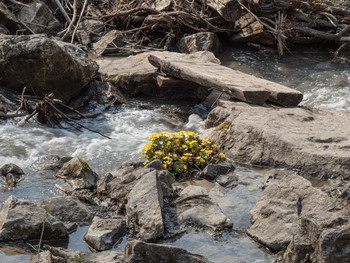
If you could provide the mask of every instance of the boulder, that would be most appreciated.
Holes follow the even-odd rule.
[[[251,225],[248,230],[248,234],[258,241],[274,251],[278,251],[287,247],[284,257],[284,262],[294,263],[309,259],[308,262],[337,263],[350,261],[350,238],[349,207],[344,206],[339,200],[332,198],[327,194],[318,189],[313,187],[309,181],[297,175],[290,175],[279,182],[270,185],[264,191],[262,196],[254,208],[250,211]]]
[[[232,227],[232,222],[221,210],[218,205],[211,201],[205,188],[198,186],[189,185],[181,191],[179,198],[175,200],[177,211],[177,224],[182,228],[193,227],[201,229],[208,229],[216,231],[227,229]]]
[[[81,159],[75,157],[63,165],[61,169],[56,173],[56,177],[65,180],[72,188],[76,190],[81,189],[86,189],[95,188],[98,180],[98,175],[94,172],[92,170],[86,162]]]
[[[97,64],[89,59],[86,53],[77,46],[48,38],[43,35],[34,35],[14,36],[0,35],[0,75],[3,77],[0,81],[0,85],[21,93],[24,86],[31,87],[28,91],[32,89],[36,96],[45,96],[54,93],[55,98],[63,100],[63,102],[68,102],[71,98],[75,96],[96,76],[98,68]]]
[[[197,52],[192,54],[182,54],[174,52],[163,52],[153,51],[123,58],[97,58],[95,59],[99,66],[104,80],[111,82],[116,89],[121,89],[134,96],[141,96],[139,95],[158,97],[165,97],[168,99],[189,99],[204,100],[209,93],[206,88],[201,87],[197,85],[192,87],[172,87],[164,88],[158,87],[156,78],[158,74],[157,68],[151,65],[148,60],[149,55],[151,54],[173,58],[184,59],[189,61],[206,62],[211,62],[220,63],[213,53],[206,51]],[[111,90],[115,93],[118,92]]]
[[[19,23],[14,14],[10,12],[6,5],[2,2],[0,4],[0,25],[3,25],[4,28],[10,31],[10,33],[11,33],[15,34],[18,29],[20,28]]]
[[[298,171],[302,174],[322,179],[331,178],[350,178],[350,171],[349,167],[350,157],[348,150],[350,146],[350,113],[344,112],[329,112],[301,107],[287,108],[279,108],[268,106],[254,106],[240,102],[219,101],[220,106],[211,111],[206,121],[206,130],[202,136],[220,146],[222,151],[230,158],[243,162],[248,162],[254,165],[293,169]]]
[[[91,223],[95,213],[94,208],[90,205],[84,203],[74,196],[59,196],[55,197],[51,197],[45,200],[41,203],[41,207],[45,209],[50,208],[50,214],[52,215],[61,221],[67,223],[75,223],[85,225]]]
[[[53,30],[57,30],[60,26],[60,24],[57,19],[56,19],[47,5],[40,1],[36,0],[30,3],[29,3],[18,12],[16,16],[18,20],[24,23],[35,33],[49,33],[53,31]]]
[[[147,243],[139,240],[128,241],[124,250],[124,263],[140,263],[144,262],[151,263],[163,263],[167,262],[176,263],[210,263],[210,261],[201,256],[189,253],[187,250],[173,246],[168,245]]]
[[[21,240],[25,240],[40,239],[43,221],[46,215],[45,209],[40,207],[28,200],[17,199],[16,197],[10,196],[3,204],[0,211],[0,241]],[[50,240],[68,238],[67,230],[64,224],[49,214],[48,214],[45,222],[45,226],[43,238],[45,240]]]
[[[94,217],[93,221],[90,227],[85,235],[84,234],[83,240],[90,246],[94,249],[99,251],[112,249],[116,242],[122,238],[126,233],[126,224],[123,218],[115,218],[103,219],[98,217]]]
[[[77,262],[92,263],[107,263],[111,262],[116,263],[123,263],[123,252],[118,250],[112,251],[105,251],[93,253],[89,252],[72,250],[70,249],[66,249],[59,247],[53,247],[48,245],[44,245],[44,249],[50,251],[55,260],[54,262],[62,262],[73,263]]]
[[[164,236],[164,229],[162,213],[163,203],[163,194],[162,187],[160,183],[159,177],[173,177],[168,171],[159,171],[152,169],[145,168],[144,173],[140,179],[127,196],[127,200],[126,211],[129,230],[130,235],[146,241],[154,241]],[[162,181],[166,183],[166,180]],[[171,188],[170,184],[168,187]]]
[[[178,48],[180,52],[185,53],[192,53],[200,51],[209,51],[214,53],[218,53],[223,50],[222,49],[222,45],[218,37],[215,33],[211,32],[199,32],[201,33],[197,33],[190,35],[182,37],[177,45]]]

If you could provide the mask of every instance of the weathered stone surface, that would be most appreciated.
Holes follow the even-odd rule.
[[[201,256],[192,254],[185,250],[174,246],[167,245],[146,243],[138,240],[134,240],[127,243],[124,251],[124,263],[140,263],[144,262],[151,263],[163,263],[167,262],[178,263],[210,263],[210,261]]]
[[[56,197],[51,197],[45,200],[41,203],[41,207],[45,209],[50,208],[50,214],[52,215],[61,221],[66,223],[70,223],[87,224],[91,223],[95,213],[94,208],[86,204],[81,201],[76,197],[72,196],[60,196]]]
[[[218,59],[211,52],[204,51],[191,54],[183,54],[172,52],[150,52],[127,57],[128,58],[97,58],[95,59],[99,66],[105,81],[111,82],[116,88],[125,90],[132,95],[141,95],[179,99],[193,99],[204,100],[209,93],[204,89],[191,88],[185,87],[163,88],[159,88],[156,81],[157,73],[157,68],[151,65],[148,60],[148,56],[151,54],[157,54],[170,58],[181,58],[189,61],[204,62],[211,62],[220,63]]]
[[[190,185],[181,191],[179,198],[175,201],[177,210],[177,222],[180,227],[194,227],[202,229],[210,229],[215,231],[224,229],[231,228],[233,224],[229,218],[225,215],[223,213],[217,204],[213,203],[208,196],[207,190],[202,187]]]
[[[311,262],[333,263],[334,262],[348,262],[350,259],[350,235],[349,210],[343,203],[336,199],[332,198],[320,190],[313,187],[309,181],[297,175],[290,175],[281,181],[271,185],[264,191],[262,196],[255,207],[250,212],[252,226],[248,230],[248,234],[263,244],[276,251],[280,250],[285,246],[289,245],[283,262],[300,262],[308,257]]]
[[[44,245],[44,248],[50,251],[52,255],[56,257],[56,262],[62,262],[73,263],[77,262],[92,263],[107,263],[111,262],[116,263],[123,263],[123,252],[118,250],[112,251],[104,251],[95,253],[78,251],[73,250],[69,249],[65,249],[60,247],[53,247],[48,245]]]
[[[81,49],[74,45],[48,38],[42,35],[20,36],[14,36],[0,35],[0,74],[2,77],[0,84],[10,89],[21,92],[24,86],[32,87],[36,95],[43,96],[54,93],[55,97],[66,102],[70,99],[78,94],[96,75],[98,68],[97,64],[90,60],[85,52]]]
[[[80,41],[83,45],[88,46],[93,42],[97,41],[98,37],[99,34],[102,33],[105,27],[104,23],[102,21],[87,19],[89,20],[86,20],[82,21],[78,28],[77,32],[77,36]]]
[[[0,241],[19,240],[24,240],[39,239],[41,233],[43,220],[45,217],[45,210],[33,203],[27,200],[18,199],[11,195],[3,204],[0,213]],[[48,240],[67,238],[68,236],[67,230],[64,224],[49,214],[48,215],[45,224],[45,229],[43,239]]]
[[[92,171],[88,164],[84,161],[76,157],[75,157],[63,165],[61,169],[56,173],[56,177],[63,179],[74,189],[82,189],[95,188],[98,180],[98,175]]]
[[[2,25],[6,28],[12,33],[16,33],[16,30],[20,28],[19,26],[19,22],[16,18],[15,15],[10,12],[7,7],[2,1],[0,4],[0,24]]]
[[[14,164],[11,163],[3,165],[0,169],[0,176],[5,176],[9,173],[13,174],[14,175],[23,175],[24,173],[22,169],[18,166],[15,164]]]
[[[94,45],[94,50],[96,55],[99,56],[100,56],[105,53],[108,46],[112,44],[116,45],[117,46],[121,46],[124,44],[123,40],[123,36],[121,32],[117,30],[111,30],[106,34],[97,42]]]
[[[54,16],[51,11],[46,4],[38,0],[27,4],[28,7],[22,7],[20,11],[17,14],[17,19],[25,23],[33,32],[38,33],[48,33],[53,30],[57,29],[61,26],[58,21]]]
[[[98,217],[94,217],[92,224],[83,238],[86,243],[93,248],[99,251],[111,249],[117,241],[125,235],[126,231],[126,225],[125,220],[121,218],[117,218],[103,219]]]
[[[233,164],[231,163],[219,163],[217,164],[210,164],[205,167],[202,173],[202,176],[206,179],[210,180],[214,180],[216,178],[220,175],[226,174],[233,171],[235,168]]]
[[[230,157],[237,160],[263,166],[280,167],[295,169],[305,174],[320,178],[333,178],[337,177],[346,178],[350,177],[349,165],[350,161],[349,151],[350,143],[350,114],[343,112],[327,112],[314,109],[296,108],[288,108],[258,107],[238,102],[220,101],[221,106],[214,109],[209,115],[206,121],[206,130],[203,136],[217,144],[222,146],[222,150]]]
[[[50,251],[44,251],[42,252],[41,252],[37,255],[33,255],[30,262],[33,263],[37,263],[38,261],[38,255],[39,257],[39,262],[42,263],[52,263],[52,259],[51,261],[52,255]]]
[[[62,167],[66,162],[70,161],[73,157],[62,157],[54,155],[48,155],[40,157],[36,160],[35,160],[31,166],[31,168],[38,171],[49,170],[56,170],[62,168]]]
[[[126,162],[118,168],[111,172],[106,174],[98,181],[97,186],[97,196],[100,200],[104,200],[110,198],[112,203],[121,203],[134,186],[145,172],[142,168],[143,166],[141,162],[137,163],[130,162]]]
[[[164,230],[162,214],[163,202],[163,195],[162,188],[159,181],[159,173],[164,173],[164,176],[172,176],[168,171],[162,171],[158,172],[157,170],[153,169],[147,171],[146,168],[141,178],[133,188],[128,195],[127,198],[126,212],[128,221],[129,233],[133,236],[146,241],[154,241],[160,238],[164,235]]]
[[[220,175],[215,181],[223,187],[229,187],[236,186],[238,181],[238,178],[233,174],[235,173],[227,173],[229,174]]]
[[[180,52],[185,53],[193,53],[199,51],[209,51],[215,53],[219,53],[222,49],[222,45],[219,39],[215,33],[211,32],[201,32],[199,33],[198,33],[187,36],[181,38],[177,46]]]
[[[151,64],[159,68],[163,72],[170,76],[180,79],[190,81],[209,88],[213,88],[226,93],[239,100],[254,104],[263,104],[268,100],[276,104],[289,107],[298,105],[302,100],[303,96],[301,92],[287,87],[274,82],[252,76],[230,68],[213,63],[205,62],[190,61],[177,57],[168,57],[161,54],[151,54],[148,58]]]

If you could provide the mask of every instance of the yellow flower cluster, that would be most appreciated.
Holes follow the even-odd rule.
[[[147,160],[144,165],[153,160],[157,159],[161,160],[166,169],[178,176],[182,176],[189,175],[190,172],[194,170],[200,170],[210,163],[216,163],[225,160],[225,155],[218,152],[217,147],[209,141],[201,138],[195,132],[189,132],[181,131],[176,133],[171,133],[163,132],[150,135],[150,142],[146,144],[142,151],[142,155],[146,157]]]

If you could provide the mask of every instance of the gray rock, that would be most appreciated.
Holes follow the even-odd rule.
[[[338,177],[343,178],[350,178],[350,170],[348,165],[350,158],[348,150],[350,146],[350,113],[344,112],[328,112],[300,107],[290,108],[277,108],[266,106],[253,106],[240,102],[219,101],[221,106],[211,111],[206,121],[206,130],[202,136],[221,146],[226,155],[240,161],[258,165],[293,169],[299,171],[303,174],[321,179]]]
[[[140,263],[144,262],[151,263],[166,263],[170,262],[175,263],[210,263],[210,261],[201,256],[190,253],[184,249],[173,246],[167,245],[146,243],[138,240],[134,240],[127,243],[124,251],[124,263]]]
[[[77,32],[77,36],[81,44],[88,46],[92,43],[90,42],[95,42],[99,39],[98,35],[104,31],[105,27],[104,23],[102,21],[87,19],[89,20],[86,20],[82,21],[78,28]]]
[[[149,163],[144,167],[149,168],[153,168],[157,170],[165,170],[164,166],[162,162],[160,160],[156,159],[157,160],[154,160]]]
[[[151,65],[148,60],[150,54],[161,56],[171,57],[179,59],[185,59],[189,61],[204,62],[208,62],[221,63],[211,52],[204,51],[191,54],[182,54],[174,52],[161,52],[155,51],[136,55],[118,59],[114,58],[97,58],[95,59],[100,68],[100,72],[104,75],[104,80],[112,83],[114,87],[113,93],[118,93],[117,90],[120,89],[125,91],[131,95],[141,95],[157,97],[165,97],[168,99],[193,99],[204,100],[209,93],[208,91],[204,91],[201,87],[190,89],[184,87],[168,88],[166,89],[158,87],[156,79],[158,72],[157,68]]]
[[[21,93],[24,86],[31,86],[36,95],[44,96],[54,92],[55,98],[60,99],[66,102],[77,94],[96,76],[98,68],[97,64],[90,60],[85,52],[81,49],[74,45],[48,38],[42,35],[20,36],[14,36],[0,35],[0,55],[3,59],[0,60],[0,74],[2,78],[0,81],[0,85]],[[17,78],[19,74],[22,78]]]
[[[39,239],[42,229],[42,224],[45,217],[45,210],[33,203],[27,200],[18,199],[11,195],[3,204],[0,213],[0,241],[21,240],[26,240]],[[68,238],[67,230],[64,224],[49,214],[48,213],[46,221],[43,239],[50,240]]]
[[[61,169],[56,173],[56,177],[63,179],[75,190],[80,189],[84,189],[95,188],[98,180],[98,175],[92,171],[88,164],[84,161],[76,157],[75,157],[63,165]]]
[[[309,181],[297,175],[291,175],[279,182],[271,185],[264,191],[262,196],[254,208],[250,212],[252,226],[248,230],[248,234],[261,243],[276,251],[280,250],[284,247],[288,246],[284,256],[284,262],[300,262],[309,258],[310,262],[321,262],[325,263],[342,262],[349,262],[350,258],[350,234],[349,236],[350,225],[348,217],[349,211],[339,200],[331,198],[325,193],[320,190],[313,187]]]
[[[159,182],[158,175],[158,171],[153,169],[147,171],[145,168],[144,174],[127,196],[127,200],[126,211],[129,230],[130,235],[146,241],[154,241],[164,236],[164,228],[162,215],[163,201],[163,195],[162,188]],[[172,175],[168,172],[164,171],[170,176]]]
[[[200,51],[209,51],[214,53],[218,53],[223,50],[222,49],[222,45],[218,37],[215,33],[209,32],[199,32],[201,33],[196,33],[188,36],[182,37],[177,45],[180,52],[185,53],[192,53]]]
[[[238,178],[233,174],[235,173],[228,173],[230,174],[225,174],[218,177],[216,181],[219,184],[224,187],[233,186],[238,184]]]
[[[36,0],[26,5],[29,7],[22,7],[20,11],[17,14],[17,19],[25,23],[33,32],[38,33],[48,33],[59,28],[60,24],[57,19],[56,19],[47,5],[40,1]]]
[[[16,33],[16,30],[20,29],[19,22],[16,18],[15,15],[10,12],[7,7],[2,1],[0,4],[0,24],[2,25],[12,33]]]
[[[118,168],[111,172],[106,174],[98,181],[97,186],[97,196],[100,200],[104,200],[110,198],[112,203],[119,204],[117,203],[122,203],[126,196],[128,194],[145,172],[145,171],[141,162],[137,163],[130,162],[126,162]]]
[[[33,255],[30,262],[33,263],[37,263],[38,261],[38,256],[39,258],[39,262],[42,263],[52,263],[52,255],[50,251],[42,251],[44,252],[41,252],[37,255]]]
[[[119,240],[125,235],[126,231],[126,224],[123,218],[117,218],[103,219],[98,217],[94,217],[92,224],[86,234],[84,235],[83,240],[93,248],[99,251],[112,249],[115,243]]]
[[[202,173],[202,176],[206,179],[210,180],[214,180],[216,178],[220,175],[226,174],[233,171],[235,168],[233,164],[231,163],[219,163],[217,164],[210,164],[205,167]]]
[[[61,157],[54,155],[46,155],[48,156],[43,156],[37,159],[31,166],[31,168],[38,171],[49,170],[54,170],[62,168],[62,167],[64,164],[72,159],[72,157]]]
[[[60,247],[53,247],[48,245],[44,245],[44,248],[51,252],[51,253],[55,258],[55,262],[61,262],[74,263],[78,262],[91,263],[107,263],[111,262],[116,263],[123,263],[123,251],[104,251],[95,253],[78,251],[73,250],[69,249],[65,249]]]
[[[219,206],[211,201],[205,188],[198,186],[190,185],[181,191],[180,196],[175,202],[177,210],[177,221],[178,225],[182,228],[193,227],[203,229],[210,229],[216,231],[231,228],[233,224],[229,218],[225,215],[224,215]]]
[[[18,166],[15,164],[10,163],[3,165],[0,169],[0,175],[5,176],[9,173],[15,175],[23,175],[24,173],[22,169]]]
[[[74,223],[86,225],[91,223],[95,213],[95,209],[91,206],[86,204],[81,201],[76,197],[72,196],[59,196],[55,197],[51,197],[45,200],[41,203],[41,207],[45,209],[50,208],[50,214],[52,215],[61,221],[67,223]]]

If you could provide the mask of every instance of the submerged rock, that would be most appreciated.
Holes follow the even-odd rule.
[[[231,228],[233,224],[231,220],[222,212],[219,206],[210,200],[207,190],[203,187],[190,185],[181,191],[179,198],[175,201],[177,210],[177,222],[179,226],[183,228],[189,227],[193,227],[201,229],[208,229],[216,231]]]
[[[340,177],[345,179],[350,177],[349,164],[350,160],[349,150],[350,144],[350,113],[344,112],[327,112],[319,110],[299,107],[291,108],[278,108],[266,106],[254,106],[240,102],[220,101],[220,106],[216,108],[208,115],[204,137],[221,146],[223,151],[228,157],[257,165],[277,167],[293,169],[320,179]]]
[[[22,175],[24,174],[23,170],[18,166],[10,163],[11,164],[6,164],[0,168],[0,176],[2,176],[6,177],[6,181],[7,185],[11,188],[14,188],[16,185],[21,176]]]
[[[95,213],[96,213],[95,209],[90,205],[85,204],[76,197],[72,196],[59,196],[55,197],[51,197],[45,200],[41,203],[41,207],[45,209],[50,208],[50,214],[54,216],[61,221],[67,223],[72,223],[83,224],[83,225],[91,223]]]
[[[211,180],[212,180],[216,179],[219,175],[223,175],[233,171],[235,168],[233,164],[231,163],[219,163],[217,164],[210,164],[205,167],[201,175],[202,176],[206,179]]]
[[[86,189],[95,188],[98,180],[98,175],[92,171],[88,164],[84,161],[76,157],[75,157],[63,165],[61,169],[56,173],[56,177],[63,179],[75,190],[82,189]]]
[[[3,204],[0,213],[0,241],[21,240],[25,240],[40,239],[40,233],[41,235],[43,221],[45,217],[45,210],[28,200],[18,199],[11,195]],[[45,227],[43,239],[48,240],[67,238],[68,236],[67,230],[64,224],[49,214],[48,213],[45,223]]]
[[[210,261],[201,256],[193,254],[184,249],[173,246],[168,245],[147,243],[137,240],[127,242],[124,252],[124,263],[140,263],[144,262],[151,263],[169,262],[174,263],[210,263]]]
[[[89,59],[86,53],[77,46],[48,38],[43,35],[34,35],[12,36],[0,35],[0,74],[2,77],[0,84],[1,85],[18,92],[22,92],[23,87],[27,86],[32,88],[36,96],[45,96],[54,93],[55,98],[60,99],[66,102],[70,99],[75,96],[96,76],[98,68],[97,64]]]
[[[274,251],[278,251],[288,246],[283,262],[294,263],[301,262],[308,259],[312,263],[321,262],[325,263],[346,262],[350,262],[350,236],[349,209],[339,200],[332,198],[320,190],[313,187],[309,181],[297,175],[290,175],[281,181],[267,187],[262,196],[254,208],[250,211],[251,222],[252,224],[248,230],[248,234]]]
[[[94,217],[92,224],[83,238],[86,243],[93,248],[99,251],[112,249],[115,244],[119,240],[125,235],[126,231],[126,224],[124,219],[120,218],[115,218],[103,219],[98,217]]]

